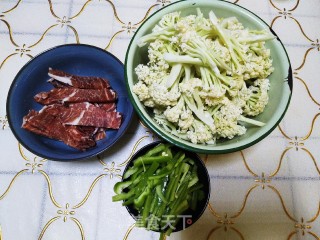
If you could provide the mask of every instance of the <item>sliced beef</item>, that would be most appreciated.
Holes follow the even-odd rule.
[[[78,128],[82,131],[86,131],[87,133],[92,135],[96,142],[97,141],[104,139],[106,136],[106,128],[101,127],[87,126],[78,126]],[[108,112],[115,112],[116,110],[116,104],[114,103],[107,103],[103,104],[94,104],[95,106]],[[81,109],[82,107],[82,109],[87,105],[77,104],[70,104],[69,107],[76,107]],[[73,111],[73,113],[77,114],[77,111]],[[68,111],[68,113],[72,113]],[[70,118],[72,118],[71,115]],[[77,116],[72,116],[75,117]]]
[[[92,136],[94,136],[98,130],[99,129],[93,126],[77,126],[78,130],[82,132],[87,135]]]
[[[79,76],[67,73],[63,71],[50,68],[48,74],[50,77],[54,79],[54,81],[48,80],[56,86],[63,86],[55,83],[59,82],[61,84],[74,87],[76,88],[87,89],[97,89],[110,88],[110,85],[108,80],[104,78],[99,77],[85,76]]]
[[[61,82],[52,78],[47,81],[52,84],[55,88],[60,88],[73,87],[69,85]]]
[[[106,138],[106,129],[104,128],[97,128],[97,130],[95,134],[94,133],[94,137],[95,141],[98,141],[103,139]]]
[[[39,112],[32,110],[23,118],[22,128],[26,129],[35,133],[54,139],[62,141],[66,144],[77,149],[83,150],[95,146],[97,141],[106,138],[106,129],[119,129],[122,121],[122,114],[116,111],[116,103],[117,96],[116,92],[112,90],[108,80],[100,77],[89,77],[73,75],[59,70],[49,69],[50,82],[55,88],[48,92],[41,92],[33,98],[39,103],[45,105]]]
[[[44,107],[41,111],[37,112],[32,110],[24,117],[23,122],[22,128],[26,129],[37,134],[43,135],[43,136],[62,141],[66,144],[77,149],[82,150],[92,147],[96,145],[96,143],[92,137],[88,132],[82,131],[81,132],[77,126],[70,126],[62,124],[59,115],[59,110],[55,107]]]
[[[70,104],[68,108],[60,104],[61,108],[60,117],[62,122],[67,125],[90,126],[100,127],[104,128],[119,129],[122,119],[122,115],[118,112],[109,112],[102,109],[101,108],[87,102],[85,103],[80,103]]]
[[[85,134],[78,129],[77,126],[68,126],[64,125],[64,126],[66,130],[66,136],[62,137],[62,141],[68,145],[72,147],[76,148],[80,150],[85,150],[92,147],[96,145],[96,143],[94,139],[90,136],[86,134]]]
[[[101,128],[92,126],[77,126],[77,127],[80,131],[89,135],[96,141],[104,139],[106,136],[106,130],[105,128]]]
[[[114,102],[110,103],[104,103],[96,104],[96,106],[97,106],[104,110],[108,112],[112,112],[116,111],[116,103]]]
[[[34,98],[37,102],[41,104],[46,105],[57,103],[69,103],[86,102],[103,103],[114,102],[117,98],[115,91],[106,88],[102,89],[80,89],[71,87],[69,88],[55,88],[47,92],[42,92],[37,94]]]

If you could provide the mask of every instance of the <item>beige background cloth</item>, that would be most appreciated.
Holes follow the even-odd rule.
[[[109,51],[124,61],[126,49],[134,31],[147,16],[170,2],[169,0],[24,0],[0,0],[0,223],[3,240],[65,239],[69,240],[86,239],[90,240],[157,239],[159,234],[135,228],[133,220],[121,203],[112,203],[111,198],[114,184],[119,181],[130,154],[155,139],[152,133],[135,119],[126,135],[109,151],[93,159],[83,162],[63,163],[44,160],[32,154],[18,144],[8,125],[5,108],[6,96],[11,83],[18,70],[29,60],[41,52],[54,46],[67,43],[84,43],[94,45]],[[263,141],[245,150],[231,154],[215,156],[201,155],[207,164],[211,178],[212,192],[209,206],[200,220],[185,231],[171,235],[170,239],[196,240],[229,239],[275,240],[286,239],[320,239],[320,109],[320,0],[239,0],[235,2],[254,12],[270,24],[283,42],[289,54],[292,64],[294,76],[293,96],[287,113],[280,125]]]

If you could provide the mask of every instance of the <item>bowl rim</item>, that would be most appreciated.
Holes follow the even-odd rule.
[[[196,163],[198,166],[201,165],[201,169],[204,171],[205,177],[208,181],[207,180],[208,186],[208,192],[204,193],[206,194],[206,200],[204,206],[196,217],[197,218],[192,218],[192,224],[188,225],[186,224],[184,229],[173,230],[173,232],[178,232],[186,229],[196,223],[201,217],[207,208],[209,204],[211,195],[211,184],[210,175],[207,168],[205,163],[197,153],[183,149],[178,146],[172,144],[172,146],[179,149],[194,155],[196,159]],[[129,168],[132,163],[137,157],[141,152],[149,148],[154,147],[159,144],[162,143],[168,143],[164,140],[159,140],[149,143],[142,147],[138,150],[132,155],[127,163],[125,169],[124,167],[122,177]],[[134,220],[137,220],[137,216],[135,216],[131,210],[130,205],[126,206],[125,206],[128,212]],[[162,232],[160,231],[154,231],[157,232]]]
[[[125,133],[129,127],[134,114],[133,108],[131,107],[128,112],[128,125],[124,126],[123,130],[111,143],[108,147],[104,147],[98,151],[92,153],[87,156],[82,157],[64,158],[62,157],[60,158],[48,156],[51,154],[44,154],[40,153],[35,149],[30,148],[20,136],[17,132],[15,128],[12,128],[13,122],[11,117],[10,106],[12,100],[10,101],[13,90],[14,92],[15,85],[19,77],[26,68],[37,58],[49,52],[60,48],[69,47],[85,47],[100,51],[108,55],[115,60],[120,64],[120,66],[124,68],[124,64],[113,54],[103,49],[93,45],[88,44],[74,43],[68,44],[63,44],[52,47],[45,50],[41,52],[36,55],[31,59],[25,63],[15,76],[11,84],[7,95],[6,104],[6,114],[8,119],[8,123],[11,131],[20,144],[29,151],[34,154],[45,159],[49,160],[65,162],[77,161],[82,160],[86,160],[98,155],[105,151],[109,148],[113,146]]]
[[[163,139],[185,150],[189,151],[193,151],[197,153],[210,154],[221,154],[230,153],[242,150],[247,148],[257,143],[262,140],[270,134],[279,124],[283,118],[286,113],[290,103],[292,95],[293,83],[292,68],[290,59],[286,49],[284,45],[278,36],[270,26],[260,17],[256,14],[246,8],[235,3],[230,2],[222,0],[216,0],[219,2],[227,5],[229,4],[233,6],[238,7],[251,14],[267,27],[275,35],[276,39],[281,45],[281,46],[284,51],[288,64],[288,73],[287,80],[289,87],[290,92],[288,98],[286,105],[282,113],[274,125],[265,132],[252,141],[245,144],[239,145],[235,147],[230,148],[216,149],[204,149],[186,145],[182,142],[172,139],[171,134],[169,133],[163,133],[158,130],[154,123],[150,122],[148,118],[143,114],[138,105],[134,99],[129,84],[127,70],[127,65],[129,53],[134,40],[136,36],[139,31],[147,21],[155,15],[167,8],[185,2],[192,2],[189,0],[179,0],[163,7],[149,16],[139,27],[135,32],[129,43],[126,54],[124,66],[126,87],[127,87],[129,98],[132,104],[139,116],[143,123],[147,126],[159,136]],[[208,4],[210,2],[212,1],[208,0]],[[198,144],[199,147],[202,144]]]

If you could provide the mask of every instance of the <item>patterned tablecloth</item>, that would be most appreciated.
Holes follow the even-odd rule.
[[[0,227],[0,240],[65,239],[69,240],[84,239],[157,239],[158,234],[135,228],[133,220],[121,203],[112,203],[113,185],[119,181],[127,161],[131,154],[144,145],[155,140],[153,134],[135,118],[125,136],[109,151],[91,160],[71,163],[55,162],[40,158],[32,154],[22,147],[13,136],[7,121],[5,108],[7,92],[12,81],[19,69],[29,60],[41,52],[56,45],[71,43],[84,43],[94,45],[109,51],[123,61],[128,44],[135,30],[144,20],[151,13],[168,4],[169,0],[10,0],[0,0],[0,7]],[[292,62],[294,81],[293,96],[287,113],[280,125],[264,140],[250,148],[231,154],[215,156],[202,156],[206,163],[211,177],[212,193],[209,206],[200,220],[193,226],[182,232],[173,234],[169,239],[255,239],[320,239],[320,94],[320,0],[237,0],[236,3],[249,9],[268,22],[283,41]]]

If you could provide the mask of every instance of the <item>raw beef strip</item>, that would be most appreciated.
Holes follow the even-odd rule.
[[[98,128],[91,126],[77,126],[77,129],[85,134],[90,136],[94,136],[96,133],[98,129]]]
[[[93,137],[95,141],[101,140],[105,138],[106,136],[106,129],[102,128],[99,128],[91,126],[77,126],[77,127],[80,131],[89,135]]]
[[[23,122],[22,128],[26,129],[30,131],[50,138],[55,139],[62,141],[66,144],[77,149],[84,150],[91,147],[95,146],[96,144],[92,137],[82,131],[79,130],[77,126],[67,126],[61,123],[58,109],[50,107],[44,107],[41,111],[37,112],[32,110],[24,117]]]
[[[101,103],[114,102],[116,99],[116,92],[110,89],[105,88],[103,89],[79,89],[71,87],[69,88],[55,88],[47,92],[41,92],[37,94],[34,98],[38,103],[46,105],[57,103],[64,103],[85,102],[90,102]]]
[[[93,134],[92,134],[96,142],[97,141],[104,139],[106,136],[106,129],[101,127],[83,126],[78,126],[79,128],[84,130],[87,131],[93,131]],[[104,103],[102,104],[94,104],[95,106],[108,112],[115,112],[116,110],[116,103]],[[74,104],[71,104],[71,107],[74,107]]]
[[[97,128],[97,130],[95,134],[94,133],[94,137],[95,141],[98,141],[104,139],[106,136],[106,129],[102,128]]]
[[[99,108],[104,110],[108,112],[116,112],[116,103],[112,102],[114,103],[104,103],[96,104],[94,105],[99,107]],[[106,137],[106,129],[104,128],[98,128],[98,130],[95,135],[94,137],[96,141],[103,139]]]
[[[112,102],[113,103],[104,103],[96,104],[96,106],[97,106],[104,110],[109,112],[113,112],[116,111],[116,103]]]
[[[52,78],[61,83],[67,85],[77,88],[90,89],[95,89],[110,88],[109,80],[99,77],[83,76],[79,76],[67,73],[63,71],[49,68],[49,70],[48,75]]]
[[[52,78],[47,81],[52,84],[55,88],[60,88],[71,87],[71,86],[61,82]]]
[[[100,127],[107,128],[115,129],[119,129],[122,119],[122,115],[118,112],[108,112],[87,102],[85,103],[77,103],[71,104],[67,107],[60,105],[63,109],[61,109],[60,113],[60,117],[62,122],[67,125],[90,126]]]

